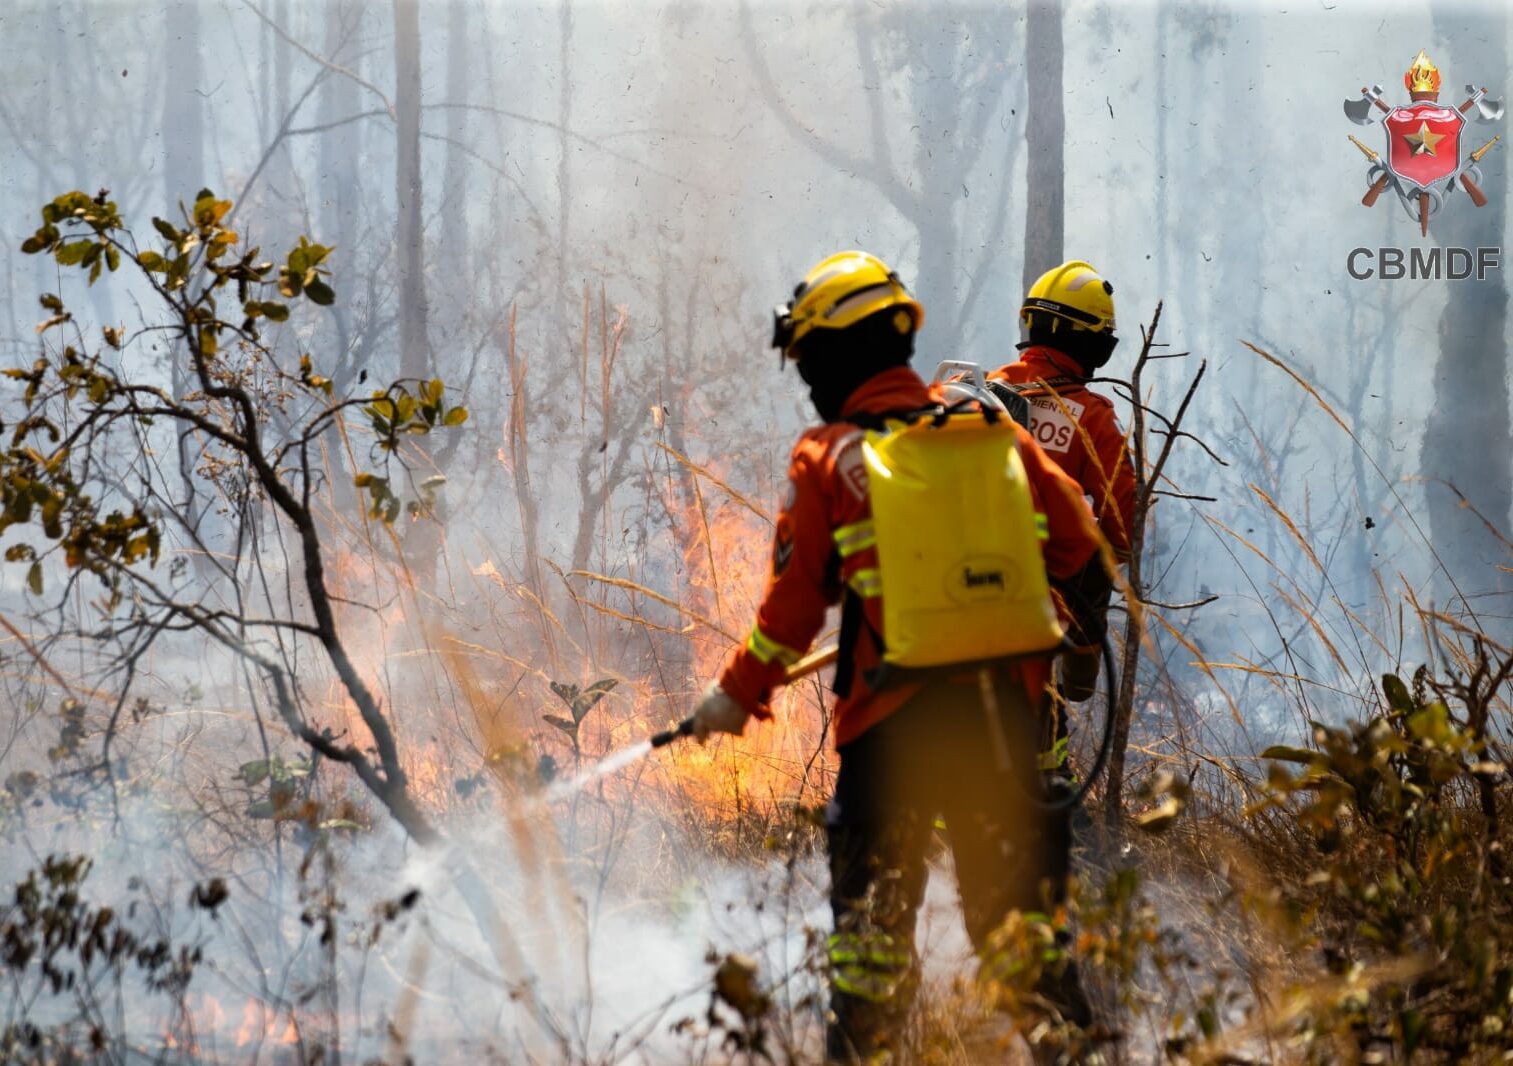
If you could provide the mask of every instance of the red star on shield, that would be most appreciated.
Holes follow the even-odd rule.
[[[1460,133],[1465,123],[1465,117],[1455,108],[1429,102],[1421,102],[1394,108],[1383,120],[1388,139],[1387,166],[1408,192],[1425,189],[1456,174],[1461,166]]]

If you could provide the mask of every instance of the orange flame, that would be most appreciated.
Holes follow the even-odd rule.
[[[234,1036],[236,1046],[245,1047],[255,1042],[260,1044],[269,1043],[281,1045],[291,1045],[297,1043],[299,1038],[292,1014],[288,1016],[282,1029],[278,1027],[280,1013],[259,1000],[249,998],[243,1006],[242,1021]]]
[[[1429,59],[1424,49],[1421,48],[1404,77],[1405,86],[1412,93],[1438,93],[1441,83],[1441,77],[1439,72]]]

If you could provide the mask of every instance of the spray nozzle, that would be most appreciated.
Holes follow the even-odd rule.
[[[678,739],[690,736],[694,733],[694,717],[689,717],[680,722],[677,726],[653,735],[650,739],[651,748],[659,748],[667,745]]]

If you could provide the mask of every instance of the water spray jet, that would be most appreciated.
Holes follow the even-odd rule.
[[[656,750],[694,733],[694,719],[691,715],[673,727],[655,734],[648,738],[604,756],[594,764],[572,778],[554,785],[544,794],[544,802],[551,803],[565,799],[577,793],[594,781],[632,765]],[[839,653],[838,647],[830,645],[799,660],[785,670],[784,683],[791,684],[835,662]]]

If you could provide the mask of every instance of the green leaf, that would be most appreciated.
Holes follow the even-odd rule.
[[[264,301],[257,305],[263,315],[271,321],[278,322],[285,322],[289,316],[289,310],[287,305],[274,301]]]
[[[587,714],[606,694],[614,689],[619,683],[617,679],[607,678],[595,682],[576,695],[571,702],[571,706],[574,719],[580,723]]]
[[[1413,712],[1415,705],[1407,687],[1401,679],[1392,674],[1383,674],[1382,679],[1382,688],[1390,707],[1394,710],[1404,714]]]
[[[459,426],[466,422],[469,416],[469,411],[464,407],[459,406],[451,408],[447,411],[443,421],[445,425],[450,427]]]
[[[92,249],[98,247],[92,242],[80,239],[63,244],[55,252],[56,261],[62,266],[74,266],[82,264]]]
[[[1134,820],[1137,826],[1144,831],[1155,834],[1162,833],[1175,824],[1183,809],[1184,803],[1174,794],[1167,794],[1155,807],[1136,816]]]
[[[1411,1060],[1424,1035],[1425,1023],[1423,1016],[1417,1011],[1410,1009],[1405,1009],[1399,1015],[1405,1058]]]
[[[1318,754],[1313,750],[1284,745],[1273,745],[1262,752],[1260,758],[1266,759],[1298,763],[1306,765],[1311,764]]]
[[[313,303],[323,306],[329,306],[335,302],[335,293],[326,283],[318,277],[304,285],[304,293]]]
[[[1453,729],[1450,724],[1448,707],[1443,702],[1435,702],[1410,715],[1407,719],[1407,724],[1410,734],[1418,739],[1443,744],[1453,739]]]
[[[62,515],[63,499],[60,495],[49,498],[42,506],[41,515],[44,535],[50,539],[57,540],[63,536]]]
[[[145,250],[138,253],[137,262],[143,269],[152,272],[158,272],[166,269],[166,261],[159,253],[149,250]]]
[[[176,245],[182,236],[178,229],[162,218],[154,217],[152,223],[161,236],[166,240]]]
[[[207,189],[202,189],[195,202],[193,214],[196,225],[205,228],[217,226],[233,206],[230,201],[216,199],[213,193]]]
[[[267,759],[252,761],[242,764],[238,771],[238,777],[246,784],[250,786],[255,785],[268,777],[270,773],[270,765]]]
[[[43,592],[43,574],[40,562],[33,562],[28,570],[27,579],[27,585],[33,595],[41,596]]]

